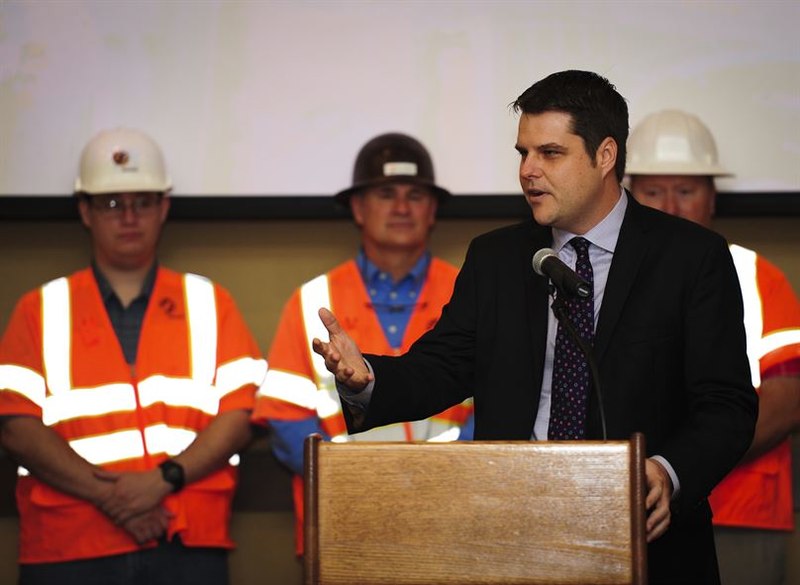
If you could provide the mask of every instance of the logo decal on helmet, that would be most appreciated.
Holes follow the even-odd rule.
[[[417,164],[412,162],[388,162],[383,164],[383,175],[387,177],[392,176],[417,176],[418,172]]]
[[[122,166],[126,165],[129,161],[130,157],[127,151],[119,149],[121,150],[115,150],[112,155],[112,159],[115,164]]]

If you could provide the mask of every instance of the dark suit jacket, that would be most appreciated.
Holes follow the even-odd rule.
[[[660,454],[671,463],[681,483],[669,532],[649,546],[651,583],[718,583],[718,578],[707,494],[734,467],[751,443],[757,414],[757,397],[751,383],[746,355],[741,292],[728,248],[722,237],[696,225],[641,206],[629,197],[628,207],[616,247],[599,316],[594,348],[598,364],[609,439],[627,439],[636,430],[645,433],[648,455]],[[525,440],[531,437],[538,408],[543,372],[549,299],[547,280],[531,270],[533,252],[552,243],[551,231],[530,221],[481,235],[471,243],[452,296],[437,325],[400,358],[366,356],[375,370],[376,384],[362,425],[347,416],[351,432],[395,422],[425,418],[474,395],[476,440]],[[601,438],[596,394],[589,401],[588,438]]]

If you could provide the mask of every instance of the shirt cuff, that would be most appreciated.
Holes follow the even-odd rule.
[[[674,501],[676,500],[679,494],[680,488],[680,484],[676,473],[671,465],[666,459],[659,455],[652,456],[650,459],[654,460],[661,464],[667,472],[672,482],[673,487],[673,491],[671,496],[671,500]]]

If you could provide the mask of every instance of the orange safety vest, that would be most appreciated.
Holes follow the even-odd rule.
[[[800,359],[800,305],[789,283],[779,269],[752,251],[732,244],[731,251],[740,281],[744,303],[748,358],[750,362],[753,385],[757,388],[761,385],[761,375],[772,367],[788,361]],[[738,465],[712,492],[710,497],[714,525],[780,530],[794,530],[791,476],[791,447],[788,439],[754,461]]]
[[[319,308],[325,306],[333,311],[344,329],[365,353],[396,355],[406,352],[413,342],[434,326],[440,316],[442,308],[450,298],[457,273],[456,267],[433,257],[416,307],[410,318],[401,347],[396,349],[390,346],[375,312],[355,261],[351,259],[307,283],[294,292],[284,308],[268,357],[270,368],[263,385],[259,390],[253,421],[264,424],[272,420],[302,420],[314,415],[319,418],[322,429],[335,441],[450,441],[458,438],[460,429],[472,412],[472,399],[428,419],[383,427],[348,436],[334,377],[326,370],[323,359],[310,348],[313,337],[327,339],[328,335],[317,314]],[[303,498],[303,478],[295,475],[293,484],[298,554],[302,554]]]
[[[28,415],[37,417],[66,440],[75,451],[92,464],[114,472],[151,470],[165,459],[183,451],[219,412],[253,408],[255,390],[263,380],[267,366],[228,292],[203,277],[159,268],[142,326],[135,368],[127,365],[90,268],[50,282],[24,296],[15,309],[0,346],[0,415]],[[20,517],[20,563],[58,562],[127,553],[141,548],[124,529],[116,526],[92,504],[54,489],[21,469],[17,485],[17,499]],[[233,548],[228,526],[236,482],[238,455],[228,465],[166,498],[163,504],[172,514],[167,537],[178,533],[187,546]]]

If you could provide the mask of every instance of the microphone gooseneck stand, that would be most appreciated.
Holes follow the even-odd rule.
[[[553,296],[552,309],[557,319],[566,329],[569,335],[578,346],[586,358],[591,374],[591,383],[596,395],[598,403],[602,435],[602,440],[607,442],[607,436],[606,421],[601,390],[599,374],[592,347],[580,336],[568,315],[565,303],[562,297],[563,293],[559,292]]]

